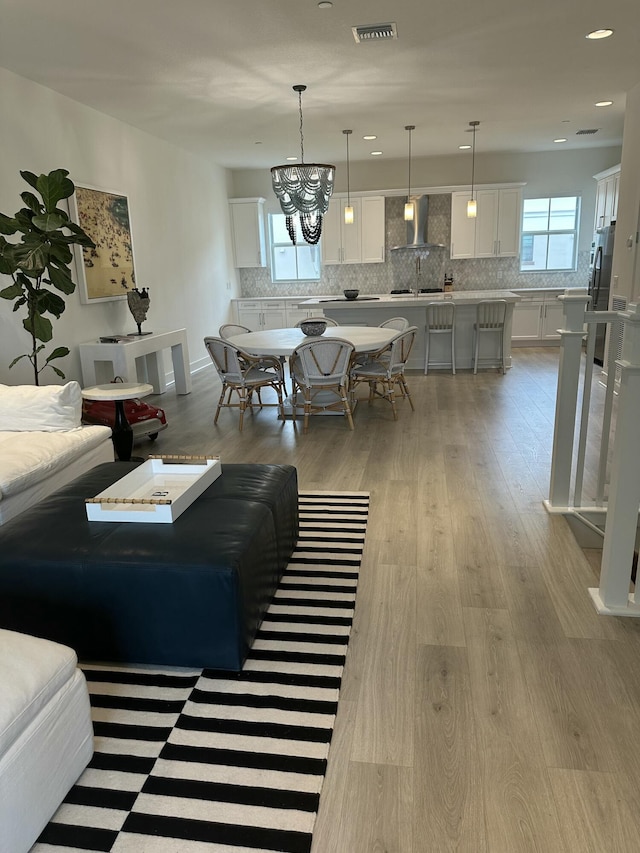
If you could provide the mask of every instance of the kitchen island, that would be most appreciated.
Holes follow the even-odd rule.
[[[451,293],[403,294],[362,294],[355,300],[347,300],[343,297],[310,299],[300,303],[300,307],[317,309],[341,325],[360,325],[377,326],[391,317],[403,316],[418,329],[416,341],[407,365],[409,369],[424,370],[425,346],[426,307],[431,302],[452,301],[456,306],[456,368],[470,370],[473,366],[473,331],[478,301],[504,299],[507,304],[505,324],[505,365],[511,367],[511,332],[514,304],[520,300],[519,295],[510,291],[494,290],[489,291],[455,291]],[[431,338],[429,372],[450,361],[448,336],[437,335]],[[500,363],[498,337],[493,335],[482,341],[482,366],[498,367]]]

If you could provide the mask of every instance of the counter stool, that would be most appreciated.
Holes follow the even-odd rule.
[[[496,300],[486,300],[478,302],[477,306],[476,321],[474,325],[474,374],[476,374],[479,362],[479,348],[481,335],[493,334],[499,336],[500,344],[500,362],[503,375],[506,371],[505,362],[505,321],[507,302],[503,299]]]
[[[450,365],[454,376],[456,372],[455,359],[455,304],[451,302],[438,301],[427,304],[426,309],[425,365],[424,372],[427,376],[429,365],[430,339],[432,335],[450,335],[451,353]],[[438,363],[438,366],[446,366],[446,363]]]

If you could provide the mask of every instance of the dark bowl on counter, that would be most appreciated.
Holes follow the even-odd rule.
[[[359,294],[359,289],[345,289],[343,292],[347,300],[356,300]]]

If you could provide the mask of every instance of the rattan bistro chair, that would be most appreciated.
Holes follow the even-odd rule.
[[[404,332],[410,327],[410,323],[406,318],[402,317],[395,317],[386,320],[379,324],[379,328],[391,328],[396,330],[400,332]]]
[[[339,338],[323,338],[319,337],[310,339],[297,347],[289,361],[293,387],[295,413],[301,396],[304,406],[304,420],[303,433],[307,434],[310,414],[315,411],[342,411],[347,419],[349,428],[354,429],[349,399],[349,371],[354,347],[350,342]]]
[[[435,335],[450,335],[451,364],[452,374],[456,374],[455,355],[455,320],[456,306],[451,302],[430,302],[426,307],[425,354],[424,374],[428,375],[430,349],[431,337]]]
[[[505,360],[505,323],[507,303],[503,298],[495,300],[484,300],[477,303],[476,321],[474,325],[474,374],[476,374],[480,360],[480,339],[492,334],[499,338],[500,348],[500,361],[502,373],[506,373]]]
[[[362,382],[367,382],[369,386],[369,405],[376,395],[390,402],[392,409],[394,420],[398,420],[395,402],[395,388],[399,388],[402,396],[408,398],[412,410],[415,410],[404,374],[406,363],[414,343],[417,327],[413,326],[403,332],[398,333],[387,346],[377,353],[372,354],[370,359],[367,363],[354,366],[351,372],[352,394],[356,386]]]
[[[230,323],[221,325],[219,329],[219,336],[226,340],[237,335],[251,332],[252,330],[244,325]]]
[[[277,394],[278,404],[263,404],[260,398],[258,404],[261,409],[265,405],[278,405],[280,416],[284,421],[283,396],[285,392],[284,383],[284,371],[278,358],[262,356],[258,358],[244,352],[222,338],[206,337],[204,343],[222,383],[222,387],[213,424],[217,424],[221,407],[239,407],[239,431],[242,432],[244,413],[247,407],[253,410],[252,393],[266,387],[272,387]],[[238,402],[231,402],[234,392],[238,398]]]

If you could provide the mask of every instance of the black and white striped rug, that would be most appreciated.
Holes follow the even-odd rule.
[[[91,697],[95,739],[95,756],[35,844],[32,853],[84,850],[135,853],[252,853],[259,851],[308,853],[325,771],[355,603],[355,596],[367,521],[368,493],[300,492],[301,536],[242,672],[238,676],[209,670],[160,669],[147,667],[84,667]]]

